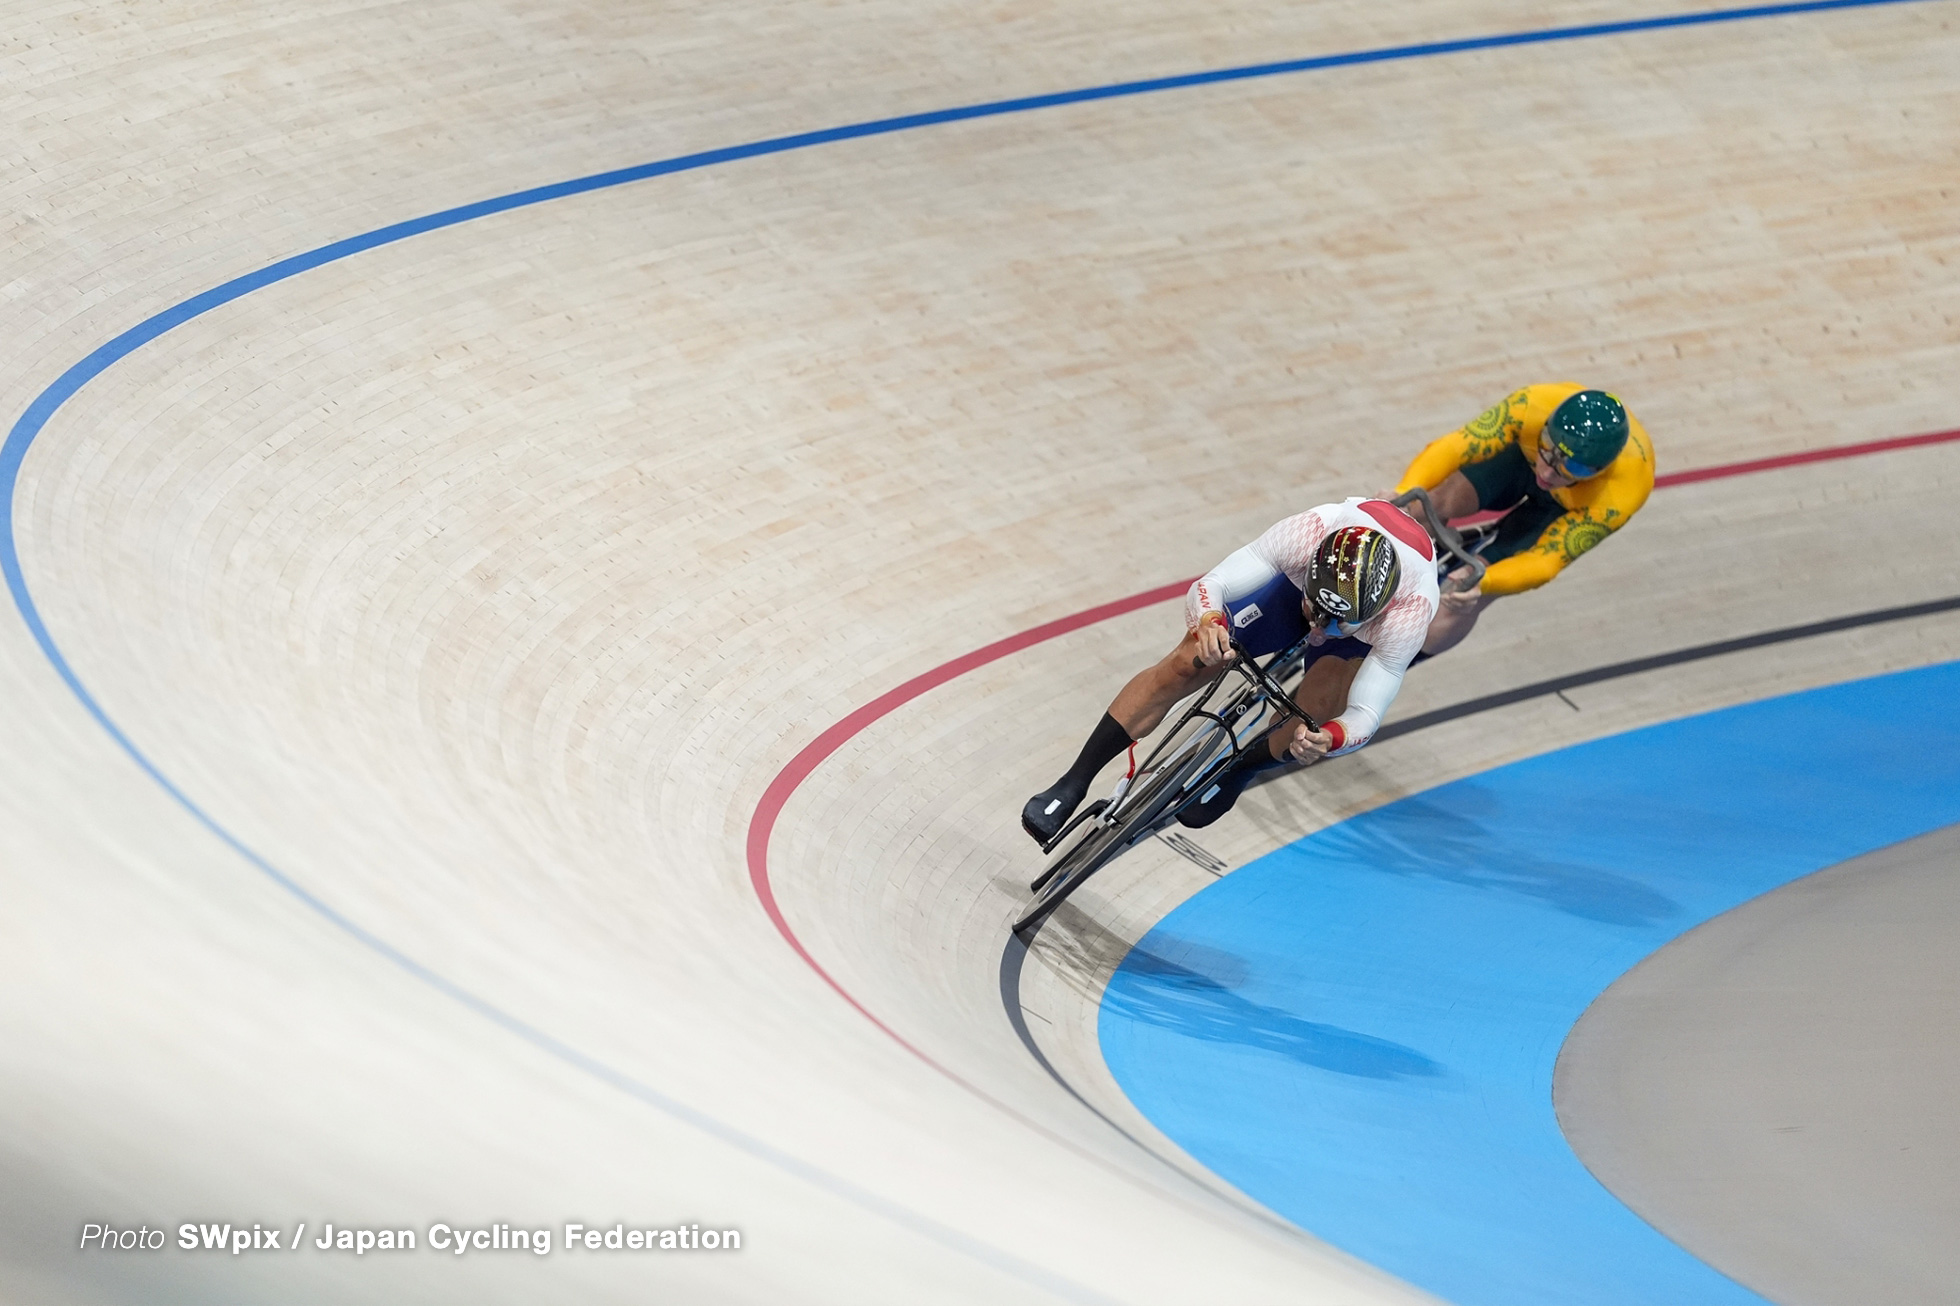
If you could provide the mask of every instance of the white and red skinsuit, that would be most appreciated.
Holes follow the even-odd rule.
[[[1308,569],[1317,546],[1332,531],[1355,525],[1381,530],[1393,541],[1400,563],[1400,578],[1394,596],[1381,612],[1358,626],[1313,632],[1309,642],[1316,646],[1337,635],[1353,637],[1369,644],[1369,652],[1354,679],[1345,711],[1322,726],[1336,736],[1331,756],[1360,749],[1374,735],[1399,689],[1404,674],[1421,647],[1440,602],[1433,546],[1422,526],[1385,500],[1356,498],[1315,508],[1276,523],[1252,543],[1238,549],[1193,584],[1186,597],[1187,626],[1194,630],[1206,611],[1228,616],[1227,605],[1254,593],[1282,574],[1304,594],[1308,589]]]

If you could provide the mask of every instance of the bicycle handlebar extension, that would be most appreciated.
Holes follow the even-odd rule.
[[[1479,585],[1488,565],[1483,559],[1468,549],[1459,533],[1439,515],[1425,488],[1416,487],[1388,501],[1400,509],[1412,502],[1420,502],[1425,512],[1425,525],[1433,541],[1453,557],[1470,568],[1472,573],[1467,584],[1454,585],[1452,592],[1466,591]]]

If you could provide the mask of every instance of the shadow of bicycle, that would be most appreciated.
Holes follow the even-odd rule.
[[[1104,1007],[1126,1018],[1211,1042],[1231,1043],[1276,1053],[1305,1065],[1339,1074],[1378,1080],[1441,1077],[1444,1066],[1414,1049],[1388,1040],[1314,1021],[1249,1000],[1215,977],[1140,947],[1132,950],[1104,996]],[[1207,955],[1205,964],[1222,961],[1232,974],[1243,974],[1244,962],[1212,949],[1195,949]],[[1194,946],[1165,939],[1180,951],[1190,953]]]
[[[1070,901],[1063,904],[1042,928],[1032,952],[1072,991],[1093,1000],[1099,997],[1106,983],[1131,950],[1135,940],[1101,925],[1092,912]]]
[[[1504,821],[1486,822],[1420,797],[1408,798],[1321,833],[1312,848],[1385,874],[1438,879],[1470,888],[1526,896],[1564,913],[1610,924],[1643,927],[1660,923],[1682,913],[1681,904],[1639,879],[1595,865],[1540,855],[1524,844]]]

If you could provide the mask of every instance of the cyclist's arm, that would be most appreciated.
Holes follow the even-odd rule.
[[[1227,605],[1246,595],[1254,592],[1274,578],[1280,570],[1259,551],[1256,542],[1236,550],[1195,582],[1186,595],[1187,627],[1195,630],[1208,612],[1224,618],[1228,614]]]
[[[1405,672],[1420,648],[1435,610],[1435,602],[1425,595],[1409,595],[1396,599],[1381,617],[1368,654],[1350,686],[1347,704],[1342,713],[1322,727],[1336,737],[1329,756],[1353,752],[1364,746],[1377,732],[1402,683]]]
[[[1326,533],[1326,525],[1317,513],[1309,512],[1286,519],[1268,529],[1258,539],[1232,553],[1192,585],[1186,596],[1187,627],[1194,630],[1207,612],[1228,616],[1227,605],[1255,592],[1281,574],[1303,578],[1313,552]]]
[[[1347,706],[1339,716],[1321,726],[1335,738],[1328,755],[1337,756],[1357,750],[1365,745],[1379,728],[1382,719],[1399,690],[1406,668],[1393,669],[1373,654],[1364,660],[1350,687]]]
[[[1629,516],[1608,510],[1603,514],[1590,506],[1562,513],[1545,527],[1535,542],[1527,548],[1489,565],[1479,589],[1482,594],[1505,595],[1523,592],[1546,584],[1583,553],[1594,547],[1627,521]]]
[[[1398,494],[1417,487],[1432,491],[1467,464],[1482,462],[1497,455],[1525,434],[1535,436],[1537,428],[1542,426],[1546,392],[1566,387],[1527,386],[1507,396],[1460,428],[1433,441],[1418,454],[1395,487]]]
[[[1480,594],[1496,596],[1508,595],[1525,592],[1543,586],[1556,576],[1570,560],[1561,549],[1546,549],[1545,537],[1541,536],[1540,541],[1530,549],[1490,564],[1478,588]]]
[[[1431,442],[1415,458],[1395,486],[1395,495],[1416,488],[1435,490],[1467,461],[1470,447],[1464,429],[1459,429]]]
[[[1531,545],[1490,565],[1479,588],[1484,595],[1517,594],[1546,584],[1572,562],[1625,525],[1646,501],[1653,485],[1652,456],[1643,431],[1635,430],[1635,438],[1630,440],[1627,450],[1597,485],[1586,487],[1582,501],[1552,520]]]

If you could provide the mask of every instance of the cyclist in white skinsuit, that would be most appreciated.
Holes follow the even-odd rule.
[[[1307,666],[1294,700],[1323,727],[1313,732],[1298,724],[1275,732],[1266,751],[1252,750],[1219,775],[1201,802],[1185,808],[1178,820],[1189,826],[1207,825],[1229,810],[1253,774],[1291,758],[1306,762],[1364,747],[1379,727],[1438,609],[1438,588],[1433,545],[1421,525],[1385,500],[1352,498],[1282,520],[1199,579],[1186,596],[1186,636],[1165,658],[1132,678],[1117,696],[1066,775],[1025,805],[1021,821],[1029,834],[1045,844],[1066,823],[1102,767],[1160,724],[1171,708],[1215,677],[1232,657],[1231,634],[1255,657],[1283,649],[1310,630]]]

